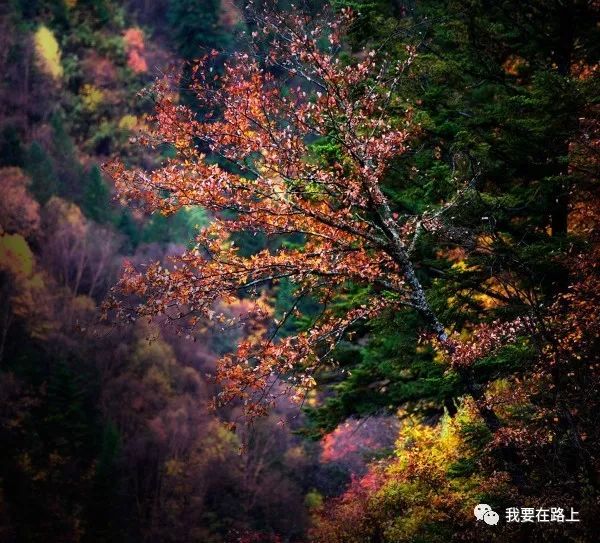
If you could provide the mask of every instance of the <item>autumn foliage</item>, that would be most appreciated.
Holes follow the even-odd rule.
[[[340,33],[352,16],[347,11],[344,19],[330,26],[326,48],[317,41],[324,28],[315,26],[305,31],[308,21],[301,15],[264,17],[261,32],[269,36],[270,49],[264,65],[247,53],[239,53],[226,61],[221,75],[212,65],[213,55],[195,65],[192,89],[204,113],[201,117],[176,102],[169,79],[160,81],[154,89],[156,100],[153,130],[140,138],[148,145],[171,143],[178,155],[150,173],[113,164],[110,169],[123,198],[141,202],[151,211],[169,214],[189,205],[201,206],[214,214],[214,221],[197,235],[194,248],[174,259],[170,268],[152,264],[142,275],[129,268],[121,284],[124,293],[142,296],[145,301],[132,312],[139,315],[165,315],[170,319],[185,319],[192,326],[200,316],[211,317],[217,300],[256,293],[262,285],[287,279],[293,282],[298,298],[312,296],[325,307],[308,331],[277,339],[277,328],[269,337],[241,343],[236,352],[221,359],[216,377],[225,386],[220,399],[244,398],[249,414],[260,412],[275,399],[270,391],[274,379],[286,377],[300,395],[314,385],[314,374],[354,324],[403,307],[412,307],[422,315],[427,327],[445,343],[447,334],[429,306],[410,259],[411,250],[423,229],[443,229],[444,214],[457,203],[453,200],[436,210],[417,216],[396,214],[382,190],[381,182],[393,160],[405,152],[412,127],[409,112],[391,117],[389,112],[400,107],[391,95],[413,57],[410,48],[402,61],[393,62],[372,50],[362,60],[348,63],[340,61]],[[262,233],[277,237],[302,236],[302,247],[283,246],[275,251],[264,250],[250,256],[242,255],[229,237],[236,232]],[[372,293],[363,303],[342,314],[335,314],[327,303],[353,285],[367,285]],[[318,138],[330,147],[331,158],[320,156],[310,142]],[[282,319],[287,320],[296,308],[294,302]],[[274,77],[273,70],[283,71],[285,77]]]

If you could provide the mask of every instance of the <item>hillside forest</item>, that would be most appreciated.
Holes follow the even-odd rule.
[[[0,5],[0,539],[3,543],[593,543],[600,529],[600,208],[599,1],[591,0],[253,0],[5,0]]]

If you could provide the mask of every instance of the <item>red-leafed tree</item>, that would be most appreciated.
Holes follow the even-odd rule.
[[[445,231],[447,213],[462,201],[461,194],[471,186],[468,181],[451,201],[418,216],[395,213],[381,184],[394,160],[406,151],[414,126],[409,111],[403,110],[394,93],[414,55],[409,47],[402,62],[389,62],[381,51],[371,51],[356,59],[342,61],[341,35],[352,14],[348,12],[327,30],[298,14],[265,16],[256,35],[268,41],[268,54],[262,60],[258,54],[237,53],[219,70],[213,67],[216,54],[206,57],[194,67],[192,88],[203,112],[202,116],[177,103],[171,79],[160,80],[153,89],[157,105],[150,132],[139,138],[148,145],[171,143],[178,153],[161,167],[149,172],[113,163],[109,169],[123,198],[144,203],[150,210],[170,214],[187,205],[201,206],[214,214],[213,223],[198,234],[195,246],[173,261],[171,268],[153,264],[141,274],[129,266],[120,286],[125,293],[144,297],[133,313],[139,316],[165,315],[192,325],[200,318],[213,316],[217,300],[233,298],[241,292],[258,296],[259,286],[286,278],[296,286],[297,300],[307,295],[322,301],[324,310],[307,331],[277,340],[276,333],[241,342],[236,352],[221,359],[217,376],[224,385],[223,401],[238,397],[247,400],[247,414],[254,414],[273,401],[274,379],[286,375],[294,386],[304,390],[314,384],[313,373],[355,323],[407,306],[419,312],[430,333],[447,343],[444,327],[430,306],[412,260],[416,240],[424,230]],[[229,236],[239,232],[258,232],[273,236],[302,236],[302,247],[284,246],[244,257]],[[327,302],[350,290],[352,284],[370,288],[371,298],[341,314],[330,309]],[[316,140],[327,143],[327,155],[313,151]],[[295,301],[283,318],[284,322],[297,309]]]

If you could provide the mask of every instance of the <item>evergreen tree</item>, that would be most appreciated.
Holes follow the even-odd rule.
[[[125,237],[125,244],[124,251],[133,251],[137,247],[141,240],[141,236],[140,229],[128,209],[125,209],[119,216],[116,224],[117,228]]]
[[[194,0],[170,0],[167,17],[173,33],[173,38],[178,51],[185,59],[193,60],[208,52],[212,49],[220,49],[226,45],[228,38],[220,24],[221,0],[208,0],[201,2]]]
[[[24,152],[19,132],[14,126],[8,125],[2,129],[0,136],[0,166],[13,166],[22,167],[24,163]]]
[[[85,189],[83,199],[83,209],[86,216],[99,223],[109,222],[111,213],[110,204],[110,191],[103,179],[100,169],[97,165],[93,165],[89,170],[85,178]]]
[[[83,186],[84,172],[78,157],[76,148],[72,139],[67,130],[61,117],[57,113],[51,117],[52,137],[52,145],[50,151],[56,165],[56,170],[61,182],[59,195],[75,202],[81,202],[83,195]]]
[[[59,362],[48,380],[47,391],[47,403],[45,407],[44,430],[47,434],[47,439],[64,455],[83,456],[92,449],[90,439],[93,422],[89,417],[85,404],[86,389],[81,375],[76,375],[66,363]]]
[[[393,8],[385,3],[361,1],[350,3],[360,15],[351,37],[353,45],[377,47],[384,44],[392,59],[406,59],[406,45],[413,46],[417,54],[396,98],[399,110],[410,108],[421,133],[411,144],[413,151],[400,158],[388,177],[386,188],[399,214],[419,213],[425,207],[433,208],[463,186],[464,205],[449,218],[457,238],[451,242],[468,248],[487,239],[490,248],[460,259],[460,251],[449,258],[448,244],[425,232],[414,251],[425,265],[418,271],[432,301],[446,326],[457,331],[473,323],[535,311],[536,305],[546,303],[567,284],[568,216],[568,194],[575,184],[585,182],[580,172],[568,167],[570,142],[577,136],[578,120],[597,94],[595,78],[578,78],[572,66],[597,64],[597,32],[590,2],[454,0],[450,1],[425,0]],[[510,349],[474,368],[470,376],[444,375],[426,353],[416,353],[408,346],[415,338],[406,315],[386,315],[384,325],[366,332],[370,342],[345,367],[351,377],[332,376],[334,396],[314,415],[327,429],[354,412],[362,415],[390,406],[423,405],[452,408],[452,396],[474,388],[481,390],[492,379],[527,369],[531,351]],[[510,293],[504,295],[494,282],[510,276]],[[433,364],[423,372],[423,364]]]
[[[31,178],[31,185],[30,189],[32,193],[40,203],[44,204],[51,196],[59,193],[59,182],[55,172],[53,162],[38,142],[34,141],[30,146],[26,154],[26,170]]]
[[[104,426],[102,437],[102,444],[98,456],[89,499],[87,516],[89,523],[86,540],[92,542],[121,541],[127,540],[127,531],[131,529],[132,518],[127,514],[131,508],[124,499],[119,483],[123,474],[119,468],[119,463],[121,452],[121,440],[117,428],[110,422]]]

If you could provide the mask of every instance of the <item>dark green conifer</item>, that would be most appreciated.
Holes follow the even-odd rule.
[[[110,191],[102,177],[100,169],[97,165],[93,165],[86,174],[85,181],[85,186],[83,200],[83,210],[86,216],[99,223],[104,223],[110,220],[111,211],[110,206]]]

